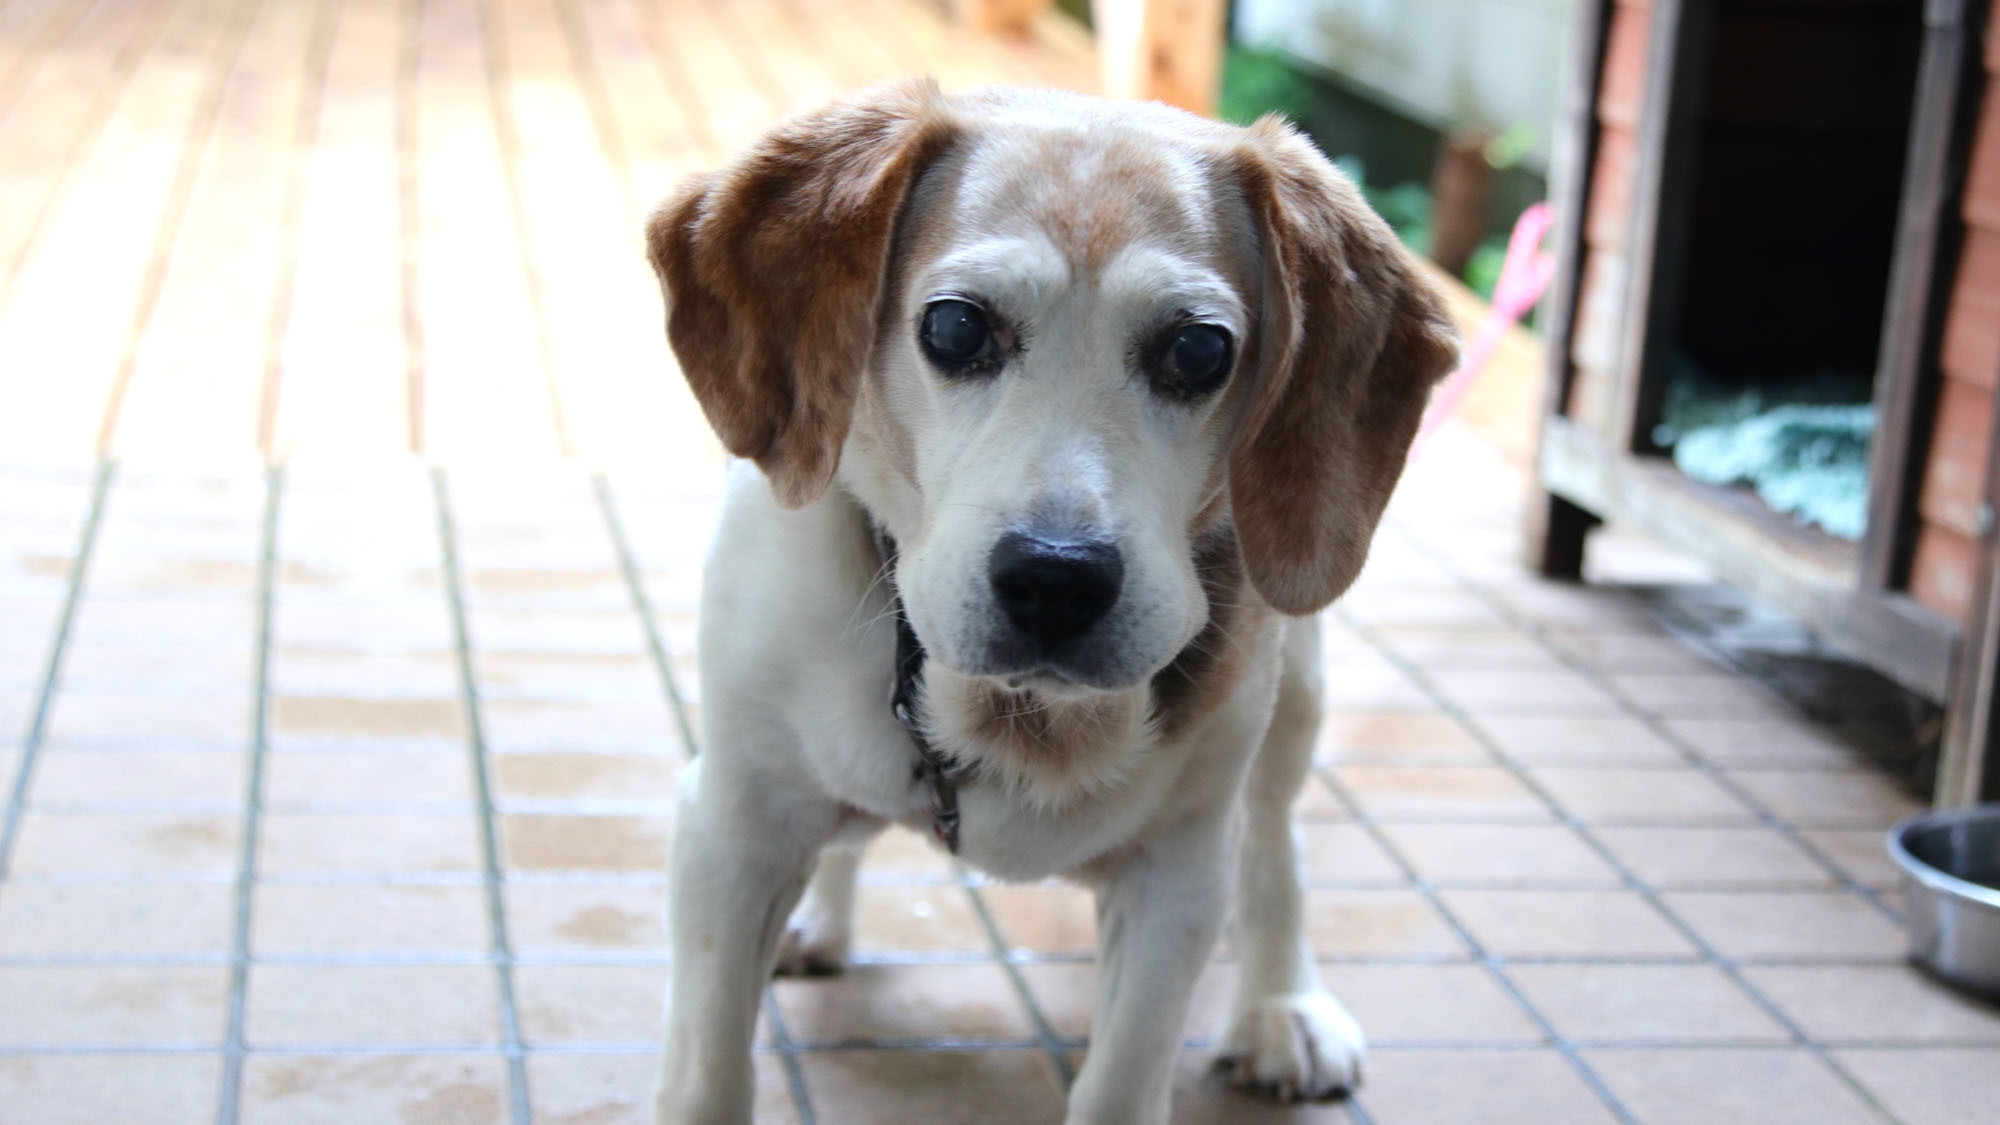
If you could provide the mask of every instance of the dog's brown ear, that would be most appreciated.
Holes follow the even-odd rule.
[[[1229,454],[1230,498],[1248,576],[1266,601],[1281,612],[1304,615],[1324,607],[1346,590],[1362,568],[1372,535],[1402,469],[1433,384],[1457,362],[1457,334],[1439,299],[1416,273],[1392,232],[1313,145],[1274,117],[1259,121],[1231,158],[1259,228],[1264,258],[1264,292],[1254,377],[1257,381]]]
[[[693,178],[656,210],[647,225],[648,252],[666,300],[668,337],[687,381],[726,449],[761,466],[781,504],[795,508],[822,495],[837,467],[860,377],[873,349],[892,235],[902,203],[918,173],[950,143],[955,130],[935,84],[926,80],[882,87],[779,126],[723,171]]]

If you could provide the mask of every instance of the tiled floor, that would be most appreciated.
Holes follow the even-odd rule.
[[[778,113],[870,79],[921,68],[968,81],[1088,82],[1075,37],[993,42],[950,28],[929,0],[0,0],[0,1051],[0,1122],[609,1122],[642,1120],[659,1020],[668,793],[700,713],[690,647],[717,460],[659,345],[656,301],[631,243],[644,203],[684,170],[711,164]],[[1225,947],[1199,991],[1176,1109],[1179,1122],[1975,1122],[2000,1102],[2000,1013],[1944,992],[1902,965],[1881,829],[1915,803],[1875,762],[1898,727],[1877,694],[1815,695],[1806,675],[1753,677],[1682,634],[1703,614],[1748,613],[1707,588],[1569,588],[1532,582],[1514,563],[1524,476],[1476,435],[1448,426],[1411,472],[1363,582],[1326,620],[1330,713],[1303,813],[1313,939],[1328,977],[1374,1037],[1366,1087],[1349,1103],[1277,1110],[1221,1088],[1204,1054],[1234,972]],[[1093,914],[1074,889],[987,884],[906,834],[879,843],[864,873],[859,963],[846,977],[776,984],[759,1038],[760,1121],[1050,1122],[1087,1043]],[[1592,558],[1604,579],[1699,579],[1669,553],[1609,535]]]

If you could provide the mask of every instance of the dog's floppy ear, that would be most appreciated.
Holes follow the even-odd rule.
[[[1229,454],[1230,496],[1247,575],[1266,602],[1284,613],[1307,614],[1324,607],[1344,592],[1362,568],[1374,529],[1399,477],[1432,387],[1457,361],[1457,334],[1440,301],[1413,269],[1393,233],[1311,143],[1273,117],[1259,121],[1230,156],[1257,223],[1264,257],[1264,290],[1254,388]]]
[[[881,87],[779,126],[723,171],[693,178],[654,212],[647,227],[649,256],[666,298],[668,336],[683,372],[714,430],[730,453],[753,459],[766,474],[780,503],[795,508],[822,495],[837,467],[860,376],[873,350],[892,236],[903,201],[918,173],[950,143],[955,131],[937,86],[928,80]]]

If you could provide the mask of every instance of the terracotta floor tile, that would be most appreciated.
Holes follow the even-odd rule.
[[[1617,886],[1618,872],[1597,855],[1573,829],[1558,825],[1513,825],[1389,824],[1383,829],[1398,852],[1425,878],[1440,884],[1465,883],[1490,884],[1549,883]]]
[[[118,640],[74,640],[65,648],[62,688],[82,695],[179,692],[204,696],[246,695],[254,689],[254,637],[243,636],[226,643],[212,638],[199,645]]]
[[[665,689],[651,657],[640,653],[552,653],[482,652],[475,656],[475,673],[484,699],[557,699],[591,701],[666,701]]]
[[[653,1125],[652,1091],[659,1063],[657,1051],[625,1053],[532,1053],[527,1059],[529,1093],[535,1120],[550,1125]],[[775,1054],[760,1051],[754,1058],[756,1087],[752,1118],[760,1125],[791,1125],[799,1120],[781,1059]]]
[[[1385,627],[1377,631],[1377,637],[1390,649],[1406,660],[1426,669],[1511,669],[1529,671],[1552,671],[1562,667],[1535,639],[1518,630],[1487,628],[1458,629],[1417,627]]]
[[[220,1055],[176,1054],[121,1054],[75,1055],[40,1054],[0,1058],[0,1106],[5,1106],[10,1119],[42,1125],[97,1125],[110,1121],[126,1125],[164,1125],[205,1119],[213,1114],[222,1067]]]
[[[1901,885],[1901,872],[1888,854],[1886,843],[1887,831],[1876,829],[1821,829],[1801,831],[1802,838],[1829,858],[1850,878],[1860,885],[1878,890],[1893,890]]]
[[[310,600],[287,591],[276,597],[272,627],[273,645],[320,650],[365,653],[431,653],[451,651],[454,643],[449,609],[443,597],[410,581],[392,595],[372,599],[366,595],[318,597]]]
[[[246,749],[249,743],[252,713],[248,690],[215,695],[58,692],[52,703],[47,738],[50,744],[144,748],[188,747],[193,748]]]
[[[506,868],[519,871],[666,872],[672,822],[665,816],[595,816],[510,814],[500,817],[501,845]]]
[[[1669,823],[1712,824],[1752,822],[1755,814],[1712,777],[1694,768],[1636,769],[1536,767],[1529,770],[1533,779],[1573,816],[1592,824],[1656,824]]]
[[[481,869],[477,820],[466,815],[340,814],[272,812],[262,817],[258,852],[261,877],[333,874],[354,875],[373,873],[471,873]]]
[[[1456,719],[1441,713],[1398,711],[1373,712],[1341,710],[1328,713],[1323,720],[1315,755],[1317,761],[1327,764],[1379,763],[1384,764],[1491,763],[1491,755]]]
[[[892,826],[870,843],[865,853],[861,877],[864,881],[876,883],[925,882],[947,882],[956,880],[956,872],[947,853],[928,838],[899,826]]]
[[[1489,952],[1508,957],[1578,956],[1583,957],[1627,957],[1692,956],[1698,951],[1638,894],[1628,891],[1516,891],[1448,890],[1439,893],[1442,902]]]
[[[370,748],[419,750],[446,746],[464,747],[468,738],[463,702],[457,699],[324,697],[320,696],[275,696],[271,702],[272,746],[282,749],[340,748],[365,741]]]
[[[1757,718],[1789,718],[1794,710],[1780,697],[1744,677],[1718,672],[1684,674],[1634,673],[1612,673],[1607,677],[1615,691],[1640,712],[1661,716]]]
[[[1337,963],[1320,966],[1324,983],[1361,1023],[1371,1043],[1405,1046],[1435,1044],[1534,1044],[1543,1039],[1537,1026],[1484,966],[1441,964],[1362,964]]]
[[[1582,1043],[1788,1043],[1791,1034],[1720,970],[1708,965],[1524,965],[1508,966],[1506,973],[1562,1037]]]
[[[1711,763],[1730,768],[1786,768],[1849,769],[1863,763],[1855,751],[1827,729],[1795,718],[1737,718],[1710,716],[1683,716],[1665,719],[1666,728]]]
[[[36,707],[36,695],[24,686],[22,690],[0,690],[0,731],[8,731],[8,737],[14,737],[27,728]]]
[[[1023,1122],[1060,1120],[1063,1115],[1062,1094],[1049,1061],[1039,1049],[999,1049],[983,1051],[928,1051],[870,1050],[814,1052],[799,1056],[806,1086],[817,1116],[830,1121],[949,1121],[957,1125],[1018,1125]]]
[[[680,764],[677,754],[510,753],[493,755],[492,764],[496,798],[503,800],[604,800],[671,804],[675,796],[675,779]]]
[[[1546,805],[1510,772],[1498,766],[1447,766],[1425,767],[1351,766],[1334,769],[1333,778],[1346,789],[1362,812],[1383,820],[1430,821],[1546,821],[1550,815]]]
[[[121,956],[227,954],[232,947],[236,895],[234,886],[226,883],[131,884],[53,884],[13,882],[0,886],[0,956]]]
[[[472,646],[475,652],[533,652],[548,653],[643,654],[646,646],[637,616],[629,610],[557,612],[495,608],[481,612],[471,620]]]
[[[663,964],[631,965],[568,965],[524,964],[515,967],[514,976],[523,1040],[530,1046],[601,1044],[658,1045],[664,1034],[663,1011],[669,969]]]
[[[444,953],[484,955],[490,947],[485,892],[478,887],[266,883],[255,891],[251,949],[260,956]]]
[[[0,1046],[67,1047],[100,1047],[163,1044],[220,1046],[225,1024],[228,970],[222,966],[86,967],[0,966],[0,1012],[35,1014],[33,1020],[0,1019]]]
[[[1777,816],[1799,827],[1886,828],[1902,817],[1921,808],[1918,802],[1890,780],[1876,772],[1849,772],[1736,770],[1729,773],[1732,780]]]
[[[1883,1119],[1823,1062],[1803,1050],[1594,1050],[1586,1052],[1585,1059],[1638,1120],[1649,1122],[1682,1122],[1692,1125],[1737,1121],[1774,1125],[1862,1125]]]
[[[1641,634],[1595,633],[1553,629],[1546,634],[1551,644],[1572,658],[1600,672],[1668,673],[1717,672],[1721,667],[1692,646],[1674,637]]]
[[[680,754],[680,740],[669,708],[664,702],[616,703],[540,700],[491,700],[481,704],[488,748],[498,753],[534,751],[593,751]]]
[[[1984,1119],[2000,1101],[2000,1048],[1924,1048],[1883,1050],[1844,1050],[1833,1052],[1833,1058],[1906,1125],[1959,1125]]]
[[[630,607],[632,596],[614,562],[611,569],[595,569],[468,566],[463,575],[468,602],[478,608],[498,607],[553,610],[613,610]],[[603,545],[608,555],[609,543]]]
[[[1407,590],[1384,590],[1340,603],[1339,615],[1360,624],[1382,627],[1410,627],[1502,629],[1511,627],[1503,616],[1475,595],[1456,591],[1414,588]]]
[[[1824,868],[1799,846],[1777,830],[1761,827],[1706,828],[1696,827],[1598,827],[1590,830],[1637,878],[1657,888],[1699,889],[1828,886],[1834,881]]]
[[[863,1045],[885,1042],[945,1039],[1035,1042],[1035,1031],[1011,981],[998,965],[857,965],[834,977],[778,979],[772,988],[790,1038],[800,1044]]]
[[[449,753],[388,750],[376,751],[321,750],[273,753],[264,763],[264,806],[277,811],[301,811],[343,809],[454,811],[471,808],[474,793],[471,761],[461,748]]]
[[[517,955],[532,956],[609,952],[665,954],[668,940],[665,925],[667,890],[666,882],[524,882],[515,880],[505,886],[509,938]]]
[[[494,970],[485,965],[288,965],[254,964],[250,967],[246,1037],[253,1048],[409,1044],[497,1044],[499,1027]]]
[[[2000,1009],[1952,992],[1911,967],[1900,965],[1833,966],[1773,966],[1748,966],[1742,971],[1749,983],[1776,1003],[1809,1036],[1824,1043],[1857,1045],[1951,1043],[2000,1044]]]
[[[32,807],[80,810],[110,807],[129,809],[198,805],[210,812],[241,807],[244,799],[249,755],[236,751],[152,750],[48,750],[40,755],[29,800]]]
[[[61,875],[232,878],[238,867],[240,818],[232,815],[129,813],[27,813],[23,815],[10,868],[14,875]]]
[[[1568,669],[1527,670],[1508,668],[1500,669],[1442,669],[1430,673],[1437,690],[1473,715],[1618,715],[1618,702],[1588,678]]]
[[[1308,777],[1293,806],[1293,814],[1296,820],[1333,821],[1349,819],[1348,807],[1320,776],[1315,775]]]
[[[139,599],[86,597],[77,606],[72,635],[91,643],[119,641],[146,644],[184,642],[193,645],[211,645],[226,637],[232,646],[245,637],[255,639],[255,615],[251,599],[202,600],[167,597]],[[164,546],[185,542],[186,533],[178,531],[161,537]]]
[[[461,690],[455,653],[447,651],[354,652],[278,646],[271,651],[270,684],[274,695],[307,698],[419,698],[456,702]]]
[[[1626,635],[1661,635],[1661,626],[1627,594],[1612,587],[1538,581],[1524,576],[1522,581],[1495,584],[1491,592],[1516,615],[1545,627],[1570,633],[1608,633]]]
[[[1464,956],[1468,951],[1435,910],[1417,892],[1405,890],[1311,890],[1307,892],[1306,913],[1308,937],[1316,955],[1323,958],[1382,957],[1427,958],[1454,958]]]
[[[1424,712],[1436,710],[1436,704],[1422,687],[1389,661],[1372,653],[1364,653],[1337,664],[1326,666],[1322,697],[1324,705],[1332,710],[1377,712],[1406,711]]]
[[[1840,891],[1722,892],[1667,892],[1660,897],[1664,905],[1679,916],[1722,956],[1736,959],[1781,958],[1898,959],[1903,956],[1906,941],[1903,931],[1861,897]]]
[[[1094,898],[1090,892],[1067,884],[1049,883],[1032,885],[988,885],[978,891],[998,927],[1008,949],[1038,955],[1093,955],[1096,950],[1096,920]]]
[[[1351,885],[1357,884],[1404,885],[1408,881],[1402,870],[1361,824],[1302,820],[1297,828],[1305,880],[1309,883]]]
[[[248,1057],[243,1070],[242,1118],[251,1125],[341,1125],[362,1121],[403,1122],[412,1125],[465,1125],[506,1120],[508,1089],[504,1060],[498,1055],[460,1054],[389,1055],[289,1055]]]
[[[1553,1050],[1381,1050],[1370,1053],[1361,1099],[1373,1120],[1389,1125],[1548,1125],[1555,1122],[1578,1125],[1616,1120],[1572,1066]]]
[[[1612,716],[1543,716],[1483,715],[1477,721],[1503,753],[1521,765],[1638,767],[1686,765],[1686,759],[1668,742],[1636,718]]]

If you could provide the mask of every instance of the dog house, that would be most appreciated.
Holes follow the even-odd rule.
[[[1539,465],[1545,497],[1531,506],[1530,553],[1543,574],[1580,577],[1587,531],[1603,518],[1631,523],[1703,559],[1718,575],[1796,616],[1835,649],[1947,708],[1937,799],[1947,804],[2000,795],[2000,583],[1994,514],[2000,502],[1996,383],[2000,381],[2000,81],[2000,37],[1986,0],[1580,0],[1555,173],[1559,271],[1543,313],[1548,361]]]

